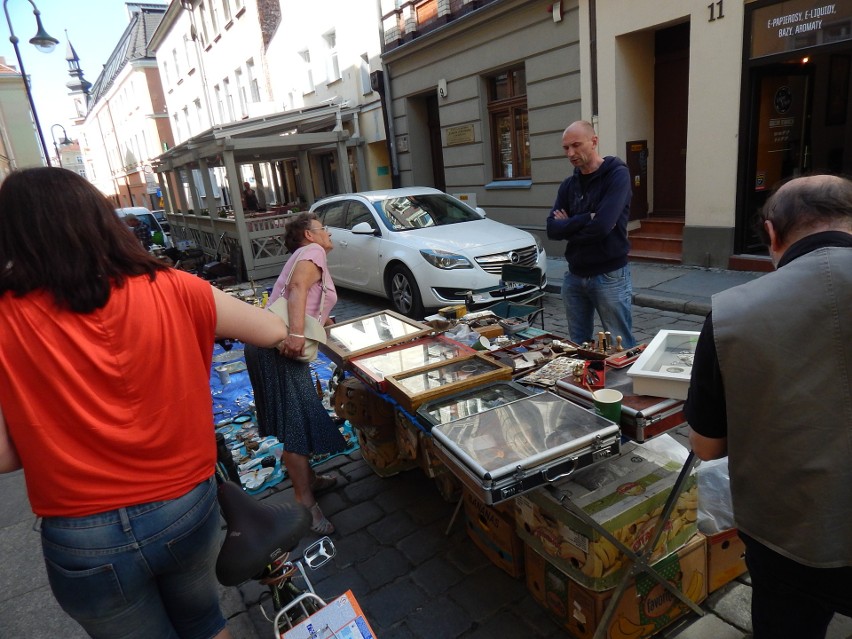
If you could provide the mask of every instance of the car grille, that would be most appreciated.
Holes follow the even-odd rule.
[[[536,245],[533,245],[512,251],[499,253],[475,258],[478,265],[484,270],[489,273],[501,275],[503,265],[535,266],[537,262],[538,251]],[[518,261],[512,261],[509,256],[513,251],[518,257]]]

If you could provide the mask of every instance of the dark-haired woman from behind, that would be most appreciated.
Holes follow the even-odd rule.
[[[0,473],[23,468],[32,510],[39,516],[43,551],[51,588],[63,609],[93,637],[229,638],[219,603],[214,567],[221,539],[214,473],[216,454],[209,382],[214,338],[229,337],[272,349],[288,335],[281,319],[217,290],[193,275],[171,269],[145,251],[102,194],[78,174],[59,168],[34,168],[10,174],[0,187]]]

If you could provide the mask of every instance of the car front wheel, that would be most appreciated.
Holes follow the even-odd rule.
[[[422,319],[424,310],[419,288],[413,275],[404,265],[394,265],[389,272],[387,282],[387,288],[388,296],[392,303],[394,310],[413,319]]]

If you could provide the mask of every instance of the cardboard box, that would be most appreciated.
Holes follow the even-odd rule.
[[[464,488],[463,495],[467,533],[476,546],[488,557],[490,561],[513,577],[521,577],[524,569],[524,545],[516,533],[514,519],[514,510],[511,501],[493,506],[486,504],[470,490]]]
[[[393,423],[391,423],[391,433],[390,438],[376,438],[375,434],[379,429],[363,429],[353,425],[354,430],[359,441],[362,457],[370,468],[378,475],[382,477],[388,477],[413,468],[418,464],[415,460],[405,459],[401,457],[393,429]]]
[[[733,528],[711,535],[707,535],[708,569],[708,592],[713,592],[747,571],[745,560],[745,547],[737,533],[737,529]]]
[[[573,515],[562,504],[558,498],[568,499],[586,513],[599,525],[635,552],[647,544],[683,464],[639,444],[629,443],[624,445],[620,456],[576,474],[572,480],[532,491],[516,499],[516,524],[520,538],[585,587],[597,591],[602,591],[616,586],[629,563],[624,555],[594,527]],[[651,557],[656,560],[680,548],[697,530],[697,485],[694,472],[689,477]]]
[[[527,545],[525,549],[526,584],[532,596],[547,609],[578,639],[592,639],[613,595],[613,589],[602,592],[596,592],[583,587]],[[686,605],[670,593],[646,572],[641,572],[634,578],[619,601],[606,634],[607,639],[641,639],[651,636],[689,611]],[[695,535],[684,547],[655,563],[653,567],[673,585],[695,603],[699,603],[707,597],[706,572],[706,544],[703,535]]]

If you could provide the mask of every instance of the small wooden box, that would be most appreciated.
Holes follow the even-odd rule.
[[[432,328],[420,322],[417,322],[391,310],[383,310],[331,325],[327,329],[328,338],[326,344],[320,344],[320,350],[334,362],[339,365],[363,354],[424,336],[432,332]]]
[[[455,393],[490,381],[511,379],[511,368],[477,353],[472,355],[460,357],[431,365],[412,371],[386,377],[387,391],[404,409],[413,412],[424,402]]]
[[[379,392],[386,392],[387,388],[385,377],[419,369],[431,364],[475,353],[474,349],[441,335],[425,337],[368,353],[350,359],[348,367],[355,375]]]

